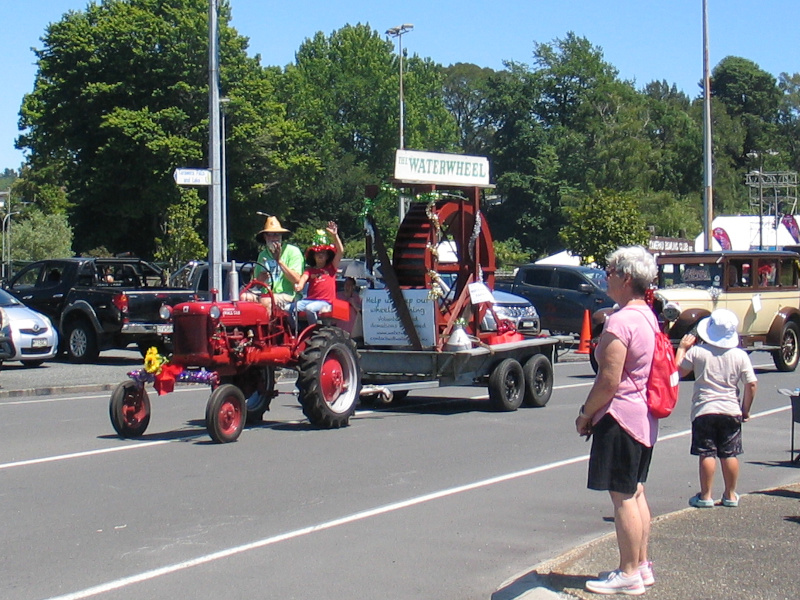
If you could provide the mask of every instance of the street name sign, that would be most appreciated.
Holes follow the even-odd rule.
[[[178,185],[210,186],[212,183],[211,171],[208,169],[191,169],[179,168],[174,171],[173,177]]]

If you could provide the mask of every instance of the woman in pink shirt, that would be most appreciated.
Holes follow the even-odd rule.
[[[620,308],[607,318],[595,354],[598,364],[597,376],[576,421],[576,429],[580,435],[593,436],[589,465],[588,488],[609,491],[613,505],[620,560],[618,569],[600,574],[599,579],[586,582],[586,589],[595,593],[637,595],[645,593],[645,587],[654,583],[652,565],[647,556],[650,525],[650,512],[644,490],[654,443],[658,432],[658,421],[649,414],[645,396],[658,324],[652,310],[645,300],[645,294],[657,273],[654,257],[641,246],[619,248],[607,258],[608,293]]]

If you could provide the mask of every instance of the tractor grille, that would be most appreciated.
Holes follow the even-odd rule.
[[[209,341],[208,320],[209,318],[207,314],[183,314],[179,313],[173,315],[174,326],[172,339],[173,341],[174,355],[209,354]]]

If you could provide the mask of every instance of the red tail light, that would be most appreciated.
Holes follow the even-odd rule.
[[[112,304],[122,313],[123,321],[127,321],[127,316],[129,309],[129,301],[127,296],[124,292],[114,295],[112,299]]]

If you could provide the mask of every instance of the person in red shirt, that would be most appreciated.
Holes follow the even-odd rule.
[[[328,244],[324,231],[319,230],[317,240],[305,253],[306,268],[295,287],[296,291],[302,291],[307,282],[308,286],[305,298],[297,302],[297,312],[305,312],[309,324],[313,324],[319,321],[318,313],[331,312],[333,301],[336,297],[336,275],[338,266],[343,254],[343,246],[338,234],[338,227],[335,222],[329,221],[326,230],[333,240],[333,244]]]

